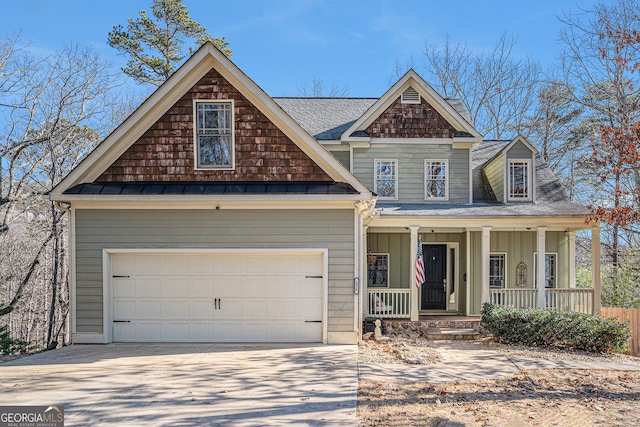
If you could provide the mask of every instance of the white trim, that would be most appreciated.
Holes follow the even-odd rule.
[[[471,302],[471,287],[469,284],[471,281],[471,233],[468,229],[465,231],[466,239],[466,280],[464,280],[465,284],[466,292],[466,300],[465,315],[468,316],[470,312]]]
[[[350,135],[356,131],[365,129],[397,99],[401,97],[401,93],[410,86],[414,88],[426,102],[430,104],[439,114],[457,130],[469,133],[479,144],[483,138],[476,129],[465,119],[421,77],[411,68],[381,97],[357,120],[342,134],[341,139],[344,141],[352,141],[353,139]]]
[[[469,193],[469,205],[473,204],[473,169],[471,166],[473,162],[473,158],[472,147],[470,146],[468,150],[469,150],[468,159],[468,163],[469,167],[468,167],[469,189],[468,187]]]
[[[446,303],[447,303],[446,307],[447,311],[452,311],[459,312],[459,305],[460,285],[460,274],[459,276],[460,259],[459,242],[445,242],[447,246],[447,274]],[[451,264],[452,260],[450,254],[452,248],[455,252],[454,260],[455,262],[453,276],[453,281],[456,286],[453,303],[450,301],[451,287],[451,279],[450,275],[451,269]]]
[[[77,318],[76,320],[77,312],[77,285],[76,276],[77,272],[76,263],[76,218],[75,207],[72,205],[69,210],[69,239],[68,243],[69,257],[69,297],[70,311],[69,315],[70,325],[70,332],[72,337],[77,331]]]
[[[235,137],[235,104],[233,99],[193,99],[193,136],[193,146],[194,166],[194,170],[216,171],[219,170],[235,170],[235,150],[236,146]],[[199,155],[199,138],[197,122],[198,119],[197,108],[199,104],[231,104],[231,110],[231,166],[200,166]]]
[[[504,257],[503,268],[503,287],[501,288],[491,288],[491,284],[489,289],[507,289],[508,287],[508,266],[507,262],[508,258],[507,252],[490,252],[489,255],[489,261],[491,261],[491,256],[496,255],[503,255]],[[491,276],[491,271],[489,266],[489,270],[490,278]],[[491,277],[489,280],[491,283]]]
[[[374,163],[373,168],[374,191],[378,196],[378,200],[382,201],[385,200],[398,200],[399,191],[398,184],[399,182],[398,159],[389,159],[385,158],[381,159],[375,158],[373,162]],[[394,165],[394,193],[395,193],[394,197],[386,197],[378,195],[378,176],[377,171],[378,167],[378,163],[382,162],[392,162]]]
[[[322,343],[327,345],[328,323],[328,278],[329,274],[328,261],[328,248],[285,248],[281,249],[249,248],[230,248],[226,249],[216,248],[103,248],[102,253],[103,287],[103,341],[99,342],[108,343],[113,342],[113,330],[112,326],[113,314],[113,303],[112,292],[113,286],[112,275],[112,265],[111,254],[142,253],[162,254],[183,253],[225,253],[258,254],[272,253],[283,254],[321,254],[323,257],[323,277],[322,281],[323,285],[323,320]],[[101,334],[94,334],[97,338]]]
[[[285,210],[296,209],[345,209],[354,210],[354,202],[358,201],[353,199],[331,200],[306,200],[297,200],[299,201],[259,200],[254,201],[248,200],[229,200],[191,201],[187,200],[183,201],[178,200],[164,201],[139,201],[131,200],[127,201],[101,200],[94,200],[74,201],[72,205],[79,209],[178,209],[182,210],[191,209],[201,209],[224,210],[238,209],[242,210],[271,209]]]
[[[526,201],[530,201],[533,199],[532,182],[532,159],[509,158],[505,157],[507,160],[506,165],[507,163],[507,186],[505,194],[506,194],[507,201],[511,202]],[[522,164],[526,164],[527,173],[526,174],[526,185],[527,197],[516,197],[512,196],[512,172],[511,174],[512,165],[517,163]]]
[[[423,164],[424,168],[423,182],[424,188],[424,197],[425,201],[448,201],[450,197],[449,194],[449,183],[450,179],[449,168],[449,159],[425,159]],[[437,162],[444,163],[445,171],[445,197],[428,197],[427,190],[427,163],[439,163]]]
[[[454,142],[453,138],[371,138],[370,143],[374,145],[390,144],[389,146],[396,144],[419,145],[452,145]]]

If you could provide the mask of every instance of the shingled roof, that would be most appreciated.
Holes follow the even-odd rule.
[[[348,129],[351,124],[361,117],[377,100],[377,98],[334,98],[312,97],[275,97],[274,99],[279,106],[295,120],[311,135],[318,140],[339,140],[343,132]],[[471,123],[469,114],[461,100],[447,100],[451,106],[462,115],[464,119]]]

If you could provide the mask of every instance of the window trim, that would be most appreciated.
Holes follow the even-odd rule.
[[[219,170],[235,170],[235,104],[233,99],[193,99],[193,144],[194,166],[194,170],[216,171]],[[197,123],[197,109],[199,104],[230,104],[231,108],[231,166],[200,166],[199,157],[199,139]]]
[[[378,196],[378,200],[398,200],[398,196],[399,192],[398,185],[399,180],[398,177],[398,159],[386,159],[374,159],[373,172],[374,187],[374,191]],[[394,185],[395,193],[393,197],[386,197],[378,195],[378,163],[382,162],[390,162],[394,163]]]
[[[508,275],[507,272],[508,268],[507,263],[507,252],[489,252],[489,264],[491,264],[491,257],[495,255],[499,255],[503,256],[503,273],[502,271],[503,279],[503,287],[499,288],[491,287],[491,272],[490,265],[488,266],[489,270],[489,289],[508,289],[507,283],[508,279]]]
[[[376,253],[370,252],[372,253],[367,253],[367,256],[386,256],[386,284],[383,286],[374,286],[369,284],[369,263],[367,260],[367,288],[378,289],[386,289],[390,287],[390,263],[389,265],[390,257],[390,253],[374,252]]]
[[[423,180],[424,184],[424,195],[425,201],[449,201],[449,159],[424,159],[424,176]],[[445,197],[428,197],[427,190],[427,163],[431,163],[440,162],[444,163],[445,167]]]
[[[558,289],[558,252],[545,252],[545,265],[546,263],[547,256],[552,255],[555,257],[554,272],[553,270],[555,285],[556,286],[550,287],[547,286],[547,280],[545,276],[545,289]],[[533,275],[534,279],[534,289],[537,289],[537,263],[538,261],[537,252],[534,252],[534,271]],[[545,273],[546,271],[546,264],[545,266]]]
[[[531,159],[509,158],[507,162],[507,187],[506,192],[508,201],[528,201],[532,200],[532,176],[533,172],[531,166]],[[512,164],[516,163],[522,163],[526,164],[527,174],[525,182],[527,194],[526,197],[518,197],[513,195],[512,190],[512,175],[511,170]]]

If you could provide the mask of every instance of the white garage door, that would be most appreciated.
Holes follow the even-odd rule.
[[[276,252],[254,253],[123,253],[111,255],[113,300],[113,340],[117,342],[197,342],[322,342],[323,298],[323,255],[319,253],[280,253]]]

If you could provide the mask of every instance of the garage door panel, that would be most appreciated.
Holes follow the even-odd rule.
[[[131,272],[129,278],[113,279],[113,319],[122,321],[113,324],[114,341],[289,342],[317,342],[322,340],[322,323],[304,323],[323,319],[323,279],[304,277],[308,275],[322,276],[322,255],[263,253],[259,254],[219,253],[207,253],[119,254],[113,257],[113,271]]]

